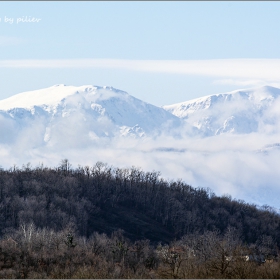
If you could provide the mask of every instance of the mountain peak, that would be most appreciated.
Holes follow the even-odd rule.
[[[102,100],[107,99],[118,96],[119,97],[123,96],[128,95],[126,92],[116,89],[110,86],[105,86],[103,87],[90,85],[78,86],[69,86],[62,84],[58,84],[50,87],[38,90],[31,91],[25,92],[20,93],[6,99],[0,101],[0,110],[10,110],[16,108],[21,108],[30,109],[36,106],[56,106],[71,96],[76,95],[80,95],[85,98],[90,102],[94,102],[98,99]]]
[[[90,85],[78,86],[67,86],[62,84],[58,84],[48,88],[20,93],[4,100],[0,101],[0,109],[1,113],[17,122],[21,126],[29,125],[32,121],[40,118],[46,124],[46,134],[43,139],[51,139],[49,131],[56,131],[56,127],[64,123],[65,127],[80,120],[79,125],[84,127],[84,133],[91,135],[95,134],[99,136],[110,135],[121,133],[121,135],[129,134],[139,136],[149,133],[154,133],[163,125],[168,126],[171,122],[176,126],[182,121],[165,110],[135,98],[124,91],[116,89],[110,86],[102,86],[104,87]]]
[[[191,125],[197,127],[203,135],[208,136],[227,132],[236,133],[248,133],[255,132],[265,124],[271,122],[271,116],[280,109],[276,107],[279,105],[276,101],[280,95],[280,89],[272,86],[264,86],[256,88],[237,90],[225,93],[214,94],[191,100],[171,105],[163,106],[164,109],[176,116],[184,120]]]

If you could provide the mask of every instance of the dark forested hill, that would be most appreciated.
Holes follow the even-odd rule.
[[[39,228],[47,227],[56,231],[62,230],[70,224],[75,227],[80,236],[90,237],[95,232],[110,234],[118,229],[124,230],[124,235],[133,240],[148,239],[152,242],[169,242],[188,234],[202,234],[206,231],[217,231],[224,234],[229,227],[234,228],[238,231],[242,241],[248,243],[254,243],[264,236],[272,238],[279,247],[280,243],[280,216],[272,211],[267,207],[259,208],[241,201],[234,200],[229,197],[218,197],[210,191],[200,188],[194,188],[181,181],[167,181],[160,178],[158,172],[145,172],[137,168],[123,169],[110,167],[106,164],[99,162],[92,167],[80,167],[76,169],[72,169],[68,161],[64,159],[58,168],[49,168],[43,166],[32,168],[28,164],[20,169],[15,167],[8,170],[0,170],[0,234],[2,235],[20,226],[20,224],[32,222]]]

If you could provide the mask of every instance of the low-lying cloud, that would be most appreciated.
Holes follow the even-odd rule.
[[[76,132],[75,125],[73,127],[72,139],[69,143],[69,135],[60,133],[60,142],[50,146],[40,146],[42,134],[41,127],[34,134],[34,126],[32,131],[27,129],[20,134],[17,143],[11,146],[0,144],[1,167],[9,168],[15,164],[20,167],[29,162],[35,167],[41,163],[47,166],[56,167],[63,158],[68,158],[74,167],[81,165],[93,166],[98,160],[113,166],[127,168],[134,166],[141,168],[145,171],[160,171],[163,178],[170,180],[181,179],[194,187],[211,188],[217,195],[230,194],[233,198],[240,199],[253,203],[262,204],[279,207],[280,198],[280,191],[279,187],[280,175],[278,167],[280,152],[277,146],[267,152],[259,150],[269,144],[277,143],[280,135],[262,135],[255,133],[244,135],[225,134],[204,138],[185,137],[181,139],[163,135],[153,138],[116,137],[111,139],[107,138],[91,141],[83,138],[83,134]],[[79,140],[82,144],[77,148],[73,148]],[[33,140],[29,141],[31,132]]]
[[[122,69],[136,71],[177,74],[194,75],[217,77],[224,77],[228,82],[232,79],[245,79],[249,82],[263,80],[272,83],[279,82],[280,64],[280,59],[224,59],[202,60],[135,60],[113,59],[90,59],[60,59],[30,60],[0,60],[0,68],[94,68],[117,69]]]

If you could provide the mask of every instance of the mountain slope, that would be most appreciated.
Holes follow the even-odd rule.
[[[203,136],[210,136],[225,133],[245,133],[245,134],[253,132],[272,132],[279,128],[278,127],[280,116],[280,98],[280,89],[267,86],[246,90],[240,90],[222,94],[211,95],[180,103],[171,105],[163,106],[164,109],[176,116],[184,120],[189,124],[196,127],[201,132]]]
[[[35,146],[40,146],[47,143],[51,146],[55,145],[61,141],[61,135],[69,136],[67,142],[71,142],[73,146],[84,145],[90,141],[97,141],[101,137],[128,136],[139,137],[164,134],[173,137],[176,129],[183,135],[185,131],[193,133],[198,131],[201,136],[210,136],[228,133],[247,134],[252,132],[271,133],[280,131],[280,90],[269,86],[246,90],[240,90],[227,93],[211,95],[196,99],[176,104],[164,106],[160,108],[137,99],[125,92],[111,87],[102,87],[87,85],[78,87],[61,85],[51,86],[53,87],[18,94],[4,100],[0,101],[0,126],[8,132],[0,137],[0,142],[5,143],[13,142],[16,137],[18,131],[31,129],[39,135]]]
[[[60,141],[59,136],[63,133],[71,138],[80,138],[82,143],[82,139],[93,140],[102,137],[112,137],[118,135],[122,135],[143,136],[147,134],[159,133],[163,127],[172,127],[180,125],[180,119],[163,109],[144,102],[134,97],[123,91],[108,87],[86,86],[75,87],[75,86],[56,85],[52,87],[44,89],[21,93],[1,101],[0,102],[0,115],[5,119],[9,119],[17,129],[26,129],[26,127],[40,127],[41,140],[47,143],[52,141],[56,142]],[[75,146],[78,141],[74,141]],[[37,144],[40,146],[43,142]]]

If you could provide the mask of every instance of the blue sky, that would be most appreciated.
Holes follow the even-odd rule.
[[[280,62],[279,51],[280,43],[279,22],[280,2],[239,1],[233,2],[223,1],[212,2],[150,1],[128,1],[96,2],[82,1],[0,2],[0,100],[20,92],[47,87],[57,84],[78,85],[90,84],[102,86],[109,85],[126,91],[138,98],[159,106],[180,102],[205,95],[267,84],[278,86],[280,82]],[[23,20],[36,18],[40,22],[22,22]],[[5,18],[13,19],[11,23],[5,22]]]

